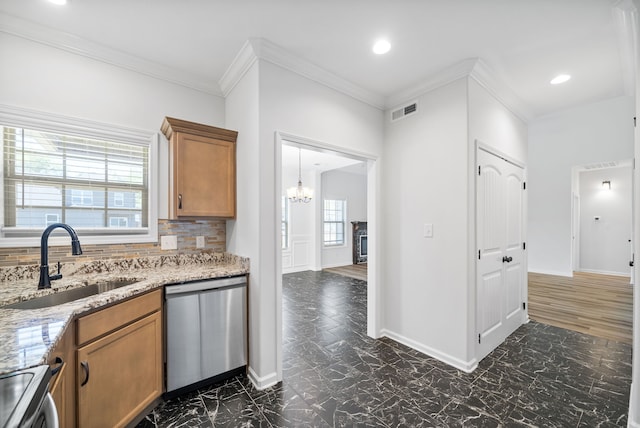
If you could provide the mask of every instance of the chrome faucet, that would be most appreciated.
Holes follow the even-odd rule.
[[[41,252],[40,275],[38,286],[39,289],[51,288],[51,280],[56,280],[62,278],[62,274],[60,272],[60,264],[58,261],[58,273],[55,275],[49,276],[48,255],[48,239],[50,234],[54,229],[59,228],[65,229],[71,237],[72,255],[81,255],[82,251],[77,234],[73,228],[66,224],[60,223],[54,223],[47,227],[43,232],[41,239]]]

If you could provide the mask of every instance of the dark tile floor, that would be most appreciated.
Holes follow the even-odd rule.
[[[244,427],[338,427],[347,426],[370,427],[528,426],[551,427],[626,427],[631,376],[631,346],[533,322],[521,327],[483,361],[474,373],[466,374],[389,339],[374,340],[366,336],[366,283],[326,272],[304,272],[285,275],[283,283],[284,379],[281,384],[263,391],[256,390],[245,376],[160,404],[138,427],[208,427],[215,426]]]

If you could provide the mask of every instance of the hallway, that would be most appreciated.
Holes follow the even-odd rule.
[[[258,392],[244,375],[226,382],[159,405],[139,427],[195,426],[340,427],[353,425],[384,427],[407,426],[559,426],[563,427],[626,426],[631,375],[631,347],[627,344],[594,337],[534,322],[522,326],[484,360],[473,373],[467,374],[386,338],[375,340],[366,336],[366,283],[332,273],[307,271],[283,276],[284,378],[282,384]]]
[[[633,288],[629,283],[629,277],[605,275],[581,272],[574,272],[574,277],[569,277],[529,273],[528,277],[529,315],[531,319],[547,324],[603,338],[631,344],[633,331]]]

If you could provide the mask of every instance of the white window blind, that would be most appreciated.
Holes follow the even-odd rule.
[[[128,130],[118,133],[118,128],[104,125],[100,128],[81,127],[75,119],[73,126],[35,119],[25,125],[3,118],[0,108],[0,134],[2,145],[2,220],[1,237],[6,239],[38,237],[47,226],[55,222],[66,223],[76,229],[84,242],[90,237],[128,236],[122,240],[98,240],[94,242],[147,242],[155,239],[151,235],[157,234],[157,213],[150,209],[152,198],[152,180],[153,136],[134,134]]]
[[[336,246],[345,245],[345,231],[346,209],[346,201],[342,200],[324,200],[323,209],[323,242],[325,246]]]
[[[62,222],[78,228],[92,228],[125,227],[142,228],[147,227],[147,193],[148,147],[92,139],[28,129],[4,126],[3,130],[4,184],[4,228],[30,228],[43,229],[46,225],[48,216],[55,214]],[[112,222],[110,218],[117,218],[118,222]]]

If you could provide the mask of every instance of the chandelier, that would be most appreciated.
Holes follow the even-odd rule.
[[[302,186],[301,173],[301,150],[299,147],[299,172],[298,185],[287,189],[287,196],[290,201],[294,203],[297,202],[302,202],[306,203],[310,202],[313,196],[313,192],[311,189]]]

